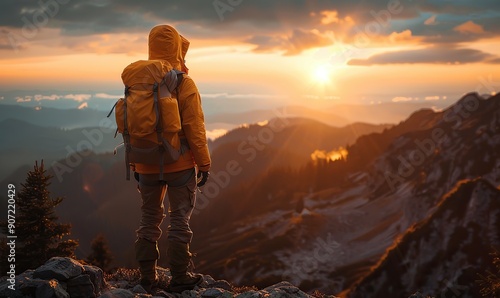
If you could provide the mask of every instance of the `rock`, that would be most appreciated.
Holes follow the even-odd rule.
[[[22,287],[23,284],[33,279],[33,276],[34,270],[27,270],[17,276],[16,277],[16,284],[15,288],[17,289],[21,287]]]
[[[23,297],[24,295],[18,290],[20,286],[27,282],[27,281],[32,279],[33,271],[34,270],[28,270],[24,272],[15,277],[14,286],[14,290],[12,290],[12,286],[11,282],[6,275],[4,278],[3,276],[0,283],[0,297],[5,297],[14,298]]]
[[[180,297],[185,298],[197,298],[199,297],[197,292],[194,290],[189,290],[191,291],[186,290],[181,293]]]
[[[132,292],[139,294],[147,294],[147,291],[139,284],[135,286],[132,290]]]
[[[120,280],[122,281],[114,281],[113,280],[112,285],[116,288],[126,289],[129,288],[129,282],[125,280]]]
[[[62,281],[66,281],[77,276],[81,274],[84,270],[83,266],[78,262],[70,258],[57,257],[53,257],[40,267],[36,269],[33,275],[34,278],[47,279],[45,280],[56,279]]]
[[[284,297],[303,298],[309,298],[310,296],[305,293],[298,288],[294,286],[288,282],[283,282],[276,284],[268,287],[261,291],[265,292],[264,293],[264,296],[266,296],[269,298],[280,298]]]
[[[205,288],[209,287],[216,282],[210,275],[204,275],[203,277],[203,281],[201,282],[200,287]]]
[[[230,298],[234,297],[234,294],[223,289],[219,288],[210,288],[200,292],[201,297],[208,298],[219,298],[217,297],[224,298]]]
[[[252,290],[251,291],[245,292],[238,295],[234,298],[261,298],[263,296],[260,292]]]
[[[261,293],[253,290],[246,292],[237,295],[235,298],[259,298],[263,296]]]
[[[96,292],[93,284],[89,275],[83,274],[71,279],[67,283],[67,292],[70,294],[71,298],[96,298]]]
[[[230,283],[224,280],[219,280],[214,282],[209,285],[210,288],[218,288],[223,289],[227,291],[231,291],[232,289],[232,287]]]
[[[154,298],[158,297],[171,298],[176,298],[178,297],[174,295],[174,294],[166,292],[167,291],[161,290],[157,292],[156,292],[154,296],[152,297]]]
[[[35,279],[32,278],[32,271],[26,272],[20,275],[16,278],[15,292],[10,289],[6,289],[9,291],[4,291],[4,282],[0,286],[0,297],[7,297],[11,298],[26,297],[53,298],[69,298],[70,296],[66,291],[64,285],[59,283],[56,279],[49,280]]]
[[[104,274],[102,270],[99,267],[87,265],[84,265],[84,270],[83,274],[88,275],[94,287],[95,292],[94,293],[96,297],[100,295],[100,294],[106,287],[106,283],[104,279]]]
[[[127,290],[123,289],[113,288],[103,293],[99,298],[134,298],[135,296],[135,294]]]
[[[23,296],[23,295],[16,291],[10,289],[9,287],[11,284],[11,283],[5,280],[0,283],[0,297],[19,298]]]
[[[34,279],[26,277],[24,281],[18,285],[16,285],[16,292],[20,292],[24,295],[35,297],[69,297],[69,295],[65,289],[65,285],[60,284],[57,280],[54,279],[50,280]]]
[[[419,292],[417,292],[413,294],[408,298],[425,298],[428,297]]]
[[[40,298],[70,298],[70,295],[63,288],[60,284],[58,280],[54,279],[53,279],[49,281],[45,280],[40,280],[41,282],[37,288],[36,289],[35,293],[35,297]]]

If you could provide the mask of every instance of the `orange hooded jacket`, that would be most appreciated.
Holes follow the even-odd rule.
[[[179,93],[176,97],[179,103],[182,129],[178,137],[187,139],[190,149],[181,156],[177,162],[164,165],[163,173],[169,173],[189,169],[197,165],[200,171],[209,171],[211,163],[207,142],[206,133],[200,95],[194,81],[185,73],[182,82],[178,89]],[[184,61],[189,45],[189,41],[182,36],[172,27],[168,25],[160,25],[153,28],[149,35],[149,60],[165,60],[169,62],[173,68],[180,70],[187,71]],[[159,173],[159,169],[158,164],[138,164],[135,164],[135,171],[142,174],[152,174]]]

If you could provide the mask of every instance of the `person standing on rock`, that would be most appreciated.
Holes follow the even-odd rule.
[[[174,292],[179,292],[192,289],[202,281],[202,275],[188,272],[188,268],[192,255],[189,248],[193,235],[189,223],[196,201],[196,189],[205,184],[208,178],[211,161],[208,149],[205,127],[200,95],[194,82],[187,74],[188,70],[184,59],[189,46],[189,41],[179,34],[171,25],[158,25],[151,30],[149,36],[149,60],[164,60],[169,62],[173,68],[184,72],[181,83],[173,94],[178,101],[182,128],[179,134],[181,141],[188,144],[190,149],[183,153],[176,163],[164,165],[161,181],[158,164],[135,164],[135,175],[139,182],[139,189],[142,199],[142,214],[135,244],[135,251],[141,274],[141,285],[149,292],[157,284],[156,265],[160,255],[157,244],[162,233],[160,226],[165,216],[163,203],[165,194],[168,194],[170,223],[168,227],[167,240],[168,244],[167,253],[169,259],[172,278],[167,290]]]

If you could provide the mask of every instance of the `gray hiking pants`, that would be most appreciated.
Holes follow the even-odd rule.
[[[142,214],[139,228],[136,232],[138,238],[142,238],[153,242],[157,242],[162,233],[160,226],[165,216],[164,211],[164,199],[166,192],[168,196],[170,223],[168,227],[168,239],[178,242],[187,243],[191,242],[193,234],[189,225],[189,221],[195,205],[196,199],[196,177],[195,168],[182,171],[163,174],[164,181],[159,181],[159,174],[139,174],[139,187],[142,199]]]

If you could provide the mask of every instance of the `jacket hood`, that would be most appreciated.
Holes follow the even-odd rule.
[[[149,36],[149,60],[166,60],[176,69],[181,70],[185,69],[184,59],[189,47],[189,41],[178,33],[175,28],[169,25],[158,25],[151,30]]]

